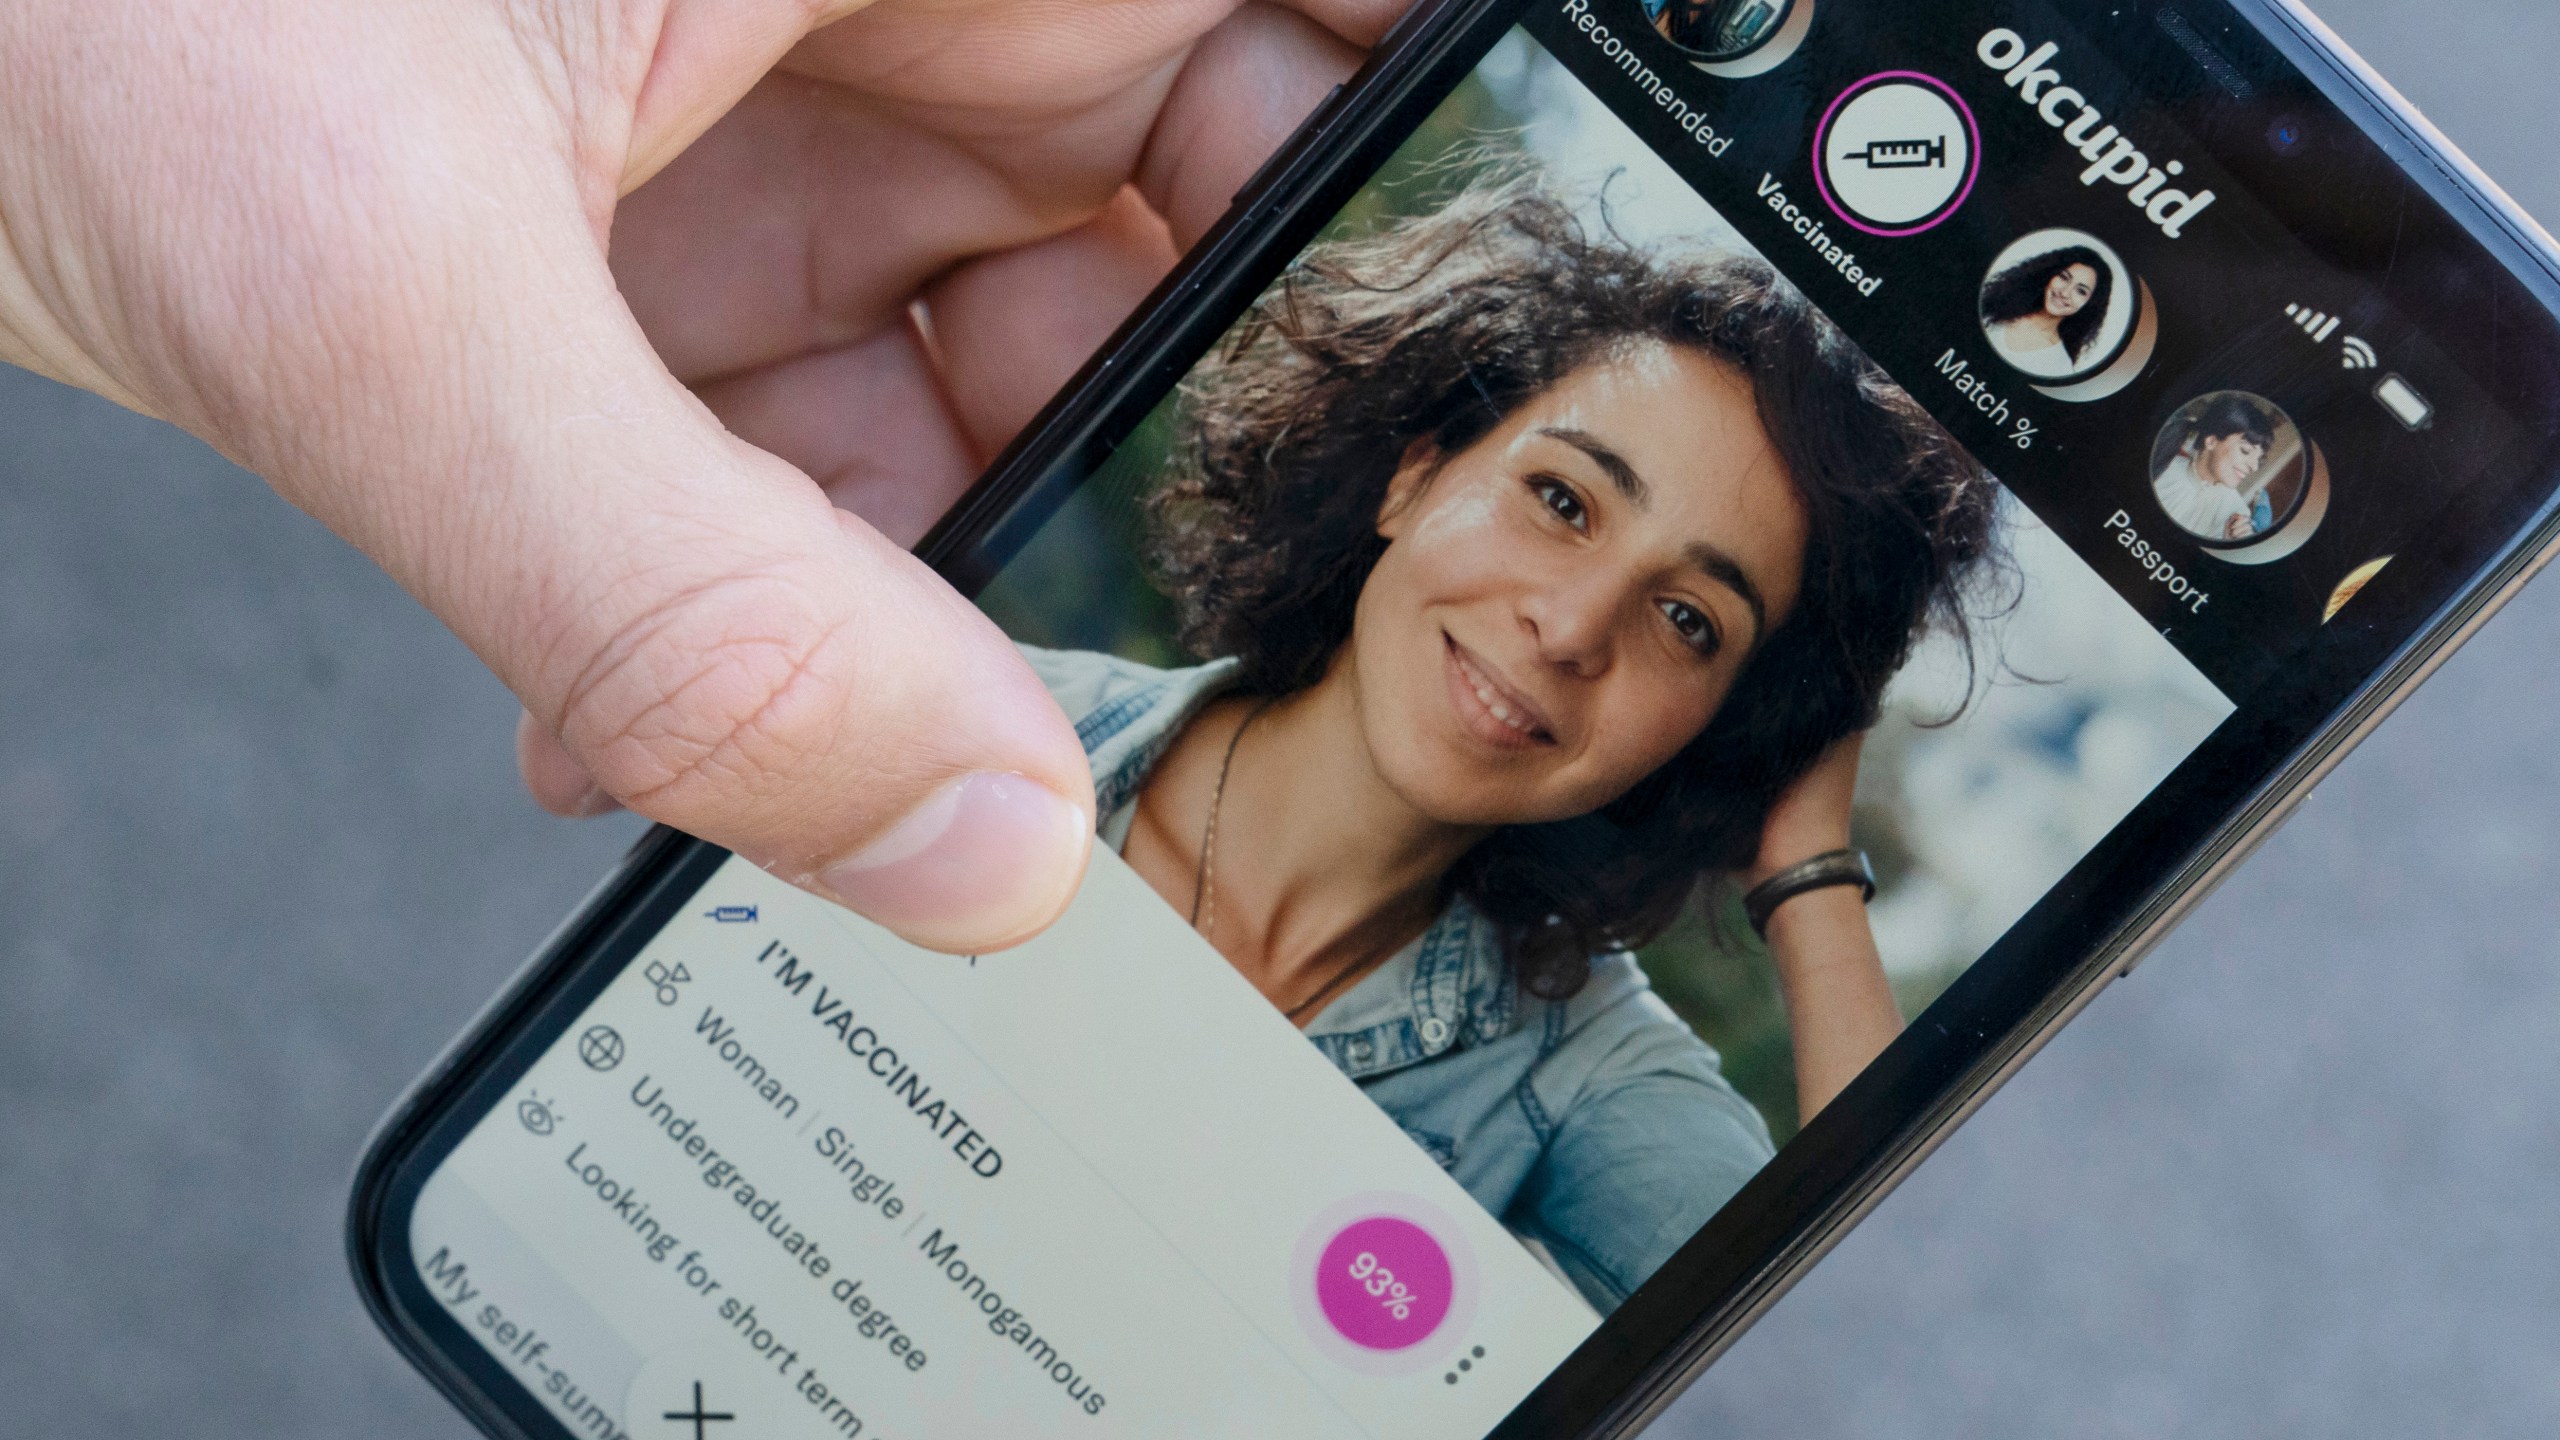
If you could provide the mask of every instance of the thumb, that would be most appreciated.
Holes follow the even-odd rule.
[[[735,439],[666,371],[620,298],[603,244],[618,182],[680,144],[794,34],[841,5],[695,6],[653,28],[651,6],[222,4],[181,24],[137,0],[0,6],[0,117],[15,143],[0,168],[0,353],[185,423],[375,559],[476,650],[604,791],[633,809],[719,844],[933,947],[977,951],[1025,938],[1065,907],[1091,848],[1092,792],[1080,746],[1042,687],[994,626],[903,550],[832,506],[805,474]],[[633,86],[665,83],[655,116],[634,141]]]
[[[1072,896],[1093,836],[1091,785],[1073,732],[1001,632],[904,551],[826,501],[810,481],[722,436],[732,467],[689,466],[680,505],[604,515],[570,541],[603,546],[593,560],[536,561],[586,597],[540,624],[499,631],[493,649],[528,705],[528,725],[615,802],[736,850],[783,878],[849,905],[923,945],[963,952],[1002,948],[1048,923]],[[528,535],[549,556],[562,548]]]
[[[570,180],[482,173],[507,222],[483,227],[394,207],[401,247],[326,246],[295,277],[317,346],[281,326],[259,346],[262,376],[291,402],[231,407],[223,439],[303,506],[375,558],[466,641],[523,700],[533,725],[615,802],[739,853],[785,880],[847,904],[923,946],[969,953],[1017,943],[1051,921],[1073,896],[1093,840],[1093,793],[1081,746],[1045,690],[998,628],[911,555],[829,501],[807,475],[735,438],[666,371],[621,300]]]
[[[478,514],[460,535],[422,535],[425,551],[450,553],[421,592],[524,698],[531,760],[555,749],[612,801],[735,850],[787,880],[845,903],[921,944],[960,952],[1000,948],[1046,925],[1071,897],[1092,840],[1092,792],[1080,745],[1044,689],[998,629],[913,557],[831,503],[806,476],[730,437],[656,366],[643,347],[556,375],[560,405],[581,391],[643,396],[633,415],[599,428],[519,392],[517,425],[587,442],[565,447],[537,439],[515,473],[452,515]]]

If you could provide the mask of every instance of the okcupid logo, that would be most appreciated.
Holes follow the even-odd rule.
[[[2049,67],[2061,52],[2054,42],[2033,46],[2016,31],[1997,27],[1983,36],[1976,50],[1979,60],[2002,75],[2004,85],[2013,90],[2090,163],[2080,176],[2083,185],[2094,186],[2102,181],[2127,188],[2129,200],[2170,238],[2179,238],[2185,226],[2212,205],[2217,197],[2210,188],[2192,193],[2169,183],[2184,173],[2184,162],[2173,159],[2159,166],[2078,90],[2063,82],[2062,72]]]

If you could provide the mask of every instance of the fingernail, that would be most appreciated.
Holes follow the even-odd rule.
[[[1062,910],[1081,878],[1093,835],[1092,822],[1082,810],[1046,787],[1018,774],[978,772],[948,782],[863,849],[821,870],[817,883],[845,904],[918,945],[954,953],[980,953],[1023,941]]]
[[[594,818],[622,809],[620,802],[599,786],[590,785],[583,795],[573,804],[569,812],[571,818]]]

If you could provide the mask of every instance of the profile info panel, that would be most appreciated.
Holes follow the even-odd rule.
[[[1929,41],[1813,20],[1816,1],[1553,0],[1492,50],[1104,464],[997,559],[979,597],[1071,719],[1093,765],[1101,844],[1075,906],[1037,941],[974,959],[931,954],[731,859],[597,996],[425,1182],[410,1227],[420,1286],[569,1434],[593,1436],[1479,1437],[1697,1233],[1829,1099],[2100,845],[2308,638],[2340,616],[2457,487],[2392,488],[2493,418],[2416,330],[2367,305],[2349,334],[2321,271],[2287,260],[2295,306],[2211,335],[2207,288],[2256,284],[2229,256],[2289,254],[2283,230],[2044,7],[2022,3]]]
[[[1102,852],[1069,916],[1033,943],[972,961],[926,951],[732,859],[426,1185],[411,1237],[429,1288],[576,1433],[676,1435],[665,1416],[708,1406],[716,1436],[1200,1436],[1481,1434],[1597,1324],[1597,1317],[1293,1030],[1115,857]]]

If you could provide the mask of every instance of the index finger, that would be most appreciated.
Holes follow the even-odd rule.
[[[1402,7],[1323,0],[1305,10],[1256,0],[1239,8],[1194,45],[1163,104],[1138,166],[1135,183],[1152,207],[1165,219],[1177,247],[1188,248],[1224,214],[1236,193],[1329,93],[1356,70],[1367,53],[1329,22],[1310,15],[1309,9],[1342,10],[1342,23],[1383,14],[1389,22]]]

